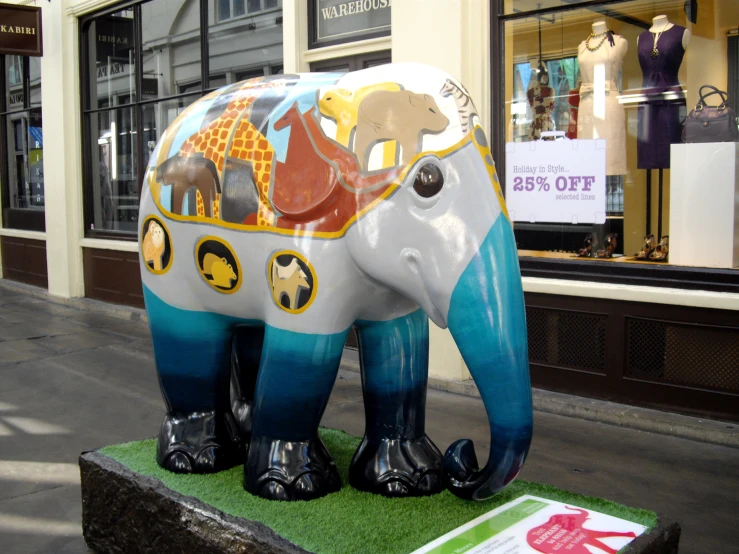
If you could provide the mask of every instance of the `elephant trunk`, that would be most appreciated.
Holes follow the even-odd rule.
[[[533,428],[533,413],[528,361],[525,309],[516,249],[511,224],[501,215],[460,278],[452,293],[448,318],[448,327],[475,381],[486,409],[491,431],[489,458],[485,467],[479,470],[473,443],[467,439],[457,441],[448,448],[443,464],[445,482],[450,491],[461,498],[483,500],[497,493],[517,476],[528,454]]]

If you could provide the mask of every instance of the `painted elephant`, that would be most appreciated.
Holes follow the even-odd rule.
[[[268,499],[315,499],[340,488],[337,470],[317,431],[334,383],[348,331],[354,326],[358,335],[366,418],[366,432],[350,466],[350,484],[359,489],[389,496],[427,495],[447,488],[462,498],[485,499],[515,479],[528,453],[533,429],[524,303],[514,237],[484,133],[479,126],[464,134],[454,97],[439,94],[450,75],[422,64],[391,64],[352,73],[284,75],[253,79],[217,90],[189,106],[164,132],[149,161],[140,207],[141,274],[158,375],[167,410],[158,439],[157,463],[174,472],[215,472],[244,461],[244,488]],[[364,167],[365,153],[354,153],[338,140],[320,114],[318,103],[330,89],[353,90],[389,81],[434,111],[429,133],[417,129],[413,155],[391,167]],[[425,433],[425,408],[429,350],[429,320],[449,328],[480,391],[492,427],[488,463],[480,470],[471,441],[457,440],[443,456]],[[408,118],[397,102],[388,104],[386,114],[373,99],[372,112],[391,126]],[[150,228],[164,234],[154,258],[145,235]],[[215,187],[198,186],[213,177]],[[198,206],[183,214],[182,206]]]

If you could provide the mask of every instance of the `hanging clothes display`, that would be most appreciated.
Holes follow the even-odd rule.
[[[579,88],[570,90],[568,97],[568,102],[570,106],[570,114],[568,128],[566,132],[567,139],[577,139],[577,118],[579,109],[580,97],[580,89]]]
[[[626,127],[624,107],[618,100],[619,90],[617,82],[624,58],[628,48],[628,42],[622,37],[607,30],[598,34],[592,34],[584,41],[580,43],[578,51],[578,61],[582,78],[582,84],[580,88],[580,101],[577,119],[577,139],[606,139],[606,175],[622,175],[627,173],[626,154]]]
[[[554,91],[549,85],[549,76],[546,72],[542,72],[537,77],[532,75],[527,92],[527,97],[529,104],[532,108],[534,113],[529,132],[529,140],[539,140],[542,131],[552,131],[556,130],[552,115],[554,108],[555,97]]]
[[[637,168],[642,169],[658,169],[670,167],[670,144],[681,142],[681,110],[686,104],[678,78],[678,73],[685,51],[683,44],[684,27],[673,24],[669,29],[655,33],[648,30],[638,36],[638,58],[643,74],[642,94],[648,98],[638,107],[637,148]],[[679,92],[681,97],[672,99],[666,98],[664,93]]]

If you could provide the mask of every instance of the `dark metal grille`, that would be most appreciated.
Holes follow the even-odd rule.
[[[527,318],[529,357],[531,363],[567,367],[601,374],[605,368],[605,341],[607,316],[603,315],[539,308],[526,306]]]
[[[739,328],[717,327],[693,325],[633,318],[627,318],[627,364],[625,376],[640,379],[713,390],[739,393]]]

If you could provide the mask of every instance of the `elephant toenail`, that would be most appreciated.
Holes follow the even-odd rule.
[[[291,500],[284,486],[276,481],[270,481],[262,487],[259,496],[271,500]]]
[[[204,472],[210,472],[215,471],[218,458],[218,447],[209,447],[200,451],[197,456],[195,462],[199,471]]]
[[[398,496],[396,497],[404,496],[408,496],[409,491],[406,485],[398,481],[394,481],[387,483],[385,487],[386,495],[391,496]]]
[[[192,465],[190,457],[184,453],[176,450],[167,457],[164,466],[168,469],[176,473],[193,473]]]

